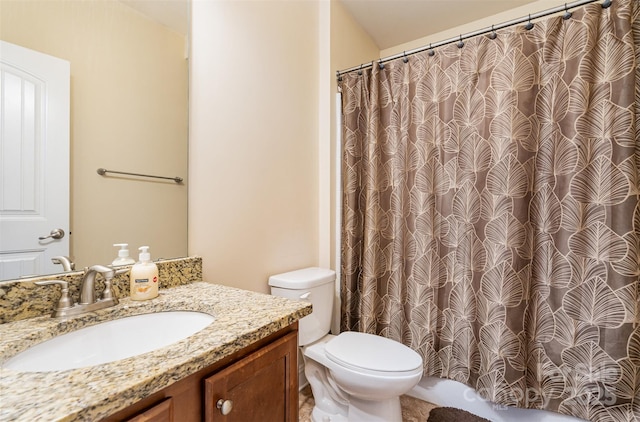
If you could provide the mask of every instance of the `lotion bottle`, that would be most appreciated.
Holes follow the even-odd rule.
[[[128,244],[124,243],[114,244],[115,247],[120,247],[117,258],[113,260],[112,265],[115,266],[132,265],[136,263],[134,259],[129,256]]]
[[[130,271],[130,296],[132,300],[145,300],[152,299],[158,296],[158,269],[155,263],[151,261],[150,253],[148,251],[149,247],[147,246],[140,247],[139,261],[133,265]]]

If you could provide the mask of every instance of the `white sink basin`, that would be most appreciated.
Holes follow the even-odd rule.
[[[36,345],[7,360],[1,367],[26,372],[39,372],[58,371],[93,366],[112,362],[145,353],[164,347],[188,337],[203,329],[213,321],[214,317],[206,313],[187,311],[171,311],[131,316],[105,322],[65,334]]]

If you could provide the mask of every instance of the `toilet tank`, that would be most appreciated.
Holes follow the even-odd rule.
[[[335,279],[335,271],[327,269],[312,267],[271,276],[269,280],[272,295],[311,302],[313,308],[312,313],[299,321],[299,338],[298,342],[300,346],[308,345],[326,335],[330,329],[333,306]]]

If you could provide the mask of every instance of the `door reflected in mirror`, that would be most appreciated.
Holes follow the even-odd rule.
[[[70,69],[69,158],[70,182],[68,188],[70,208],[68,230],[69,250],[68,255],[78,269],[95,264],[109,264],[119,253],[114,243],[128,243],[132,257],[137,258],[137,247],[149,245],[153,259],[187,256],[187,202],[188,64],[186,31],[173,29],[120,1],[106,0],[79,1],[75,0],[3,0],[0,18],[0,40],[68,61]],[[136,173],[184,178],[184,182],[114,174],[98,175],[97,168]],[[183,7],[183,19],[187,19],[187,3],[180,1],[145,2],[149,6]],[[0,207],[0,219],[12,219],[16,206]],[[31,275],[31,268],[26,268],[20,275]],[[38,243],[48,243],[58,241],[50,238]],[[38,264],[34,264],[33,273],[39,273]]]

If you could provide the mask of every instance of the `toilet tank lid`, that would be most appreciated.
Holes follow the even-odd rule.
[[[312,267],[279,274],[269,277],[269,286],[290,289],[302,289],[309,288],[333,282],[335,281],[335,271],[328,269],[315,267]]]

